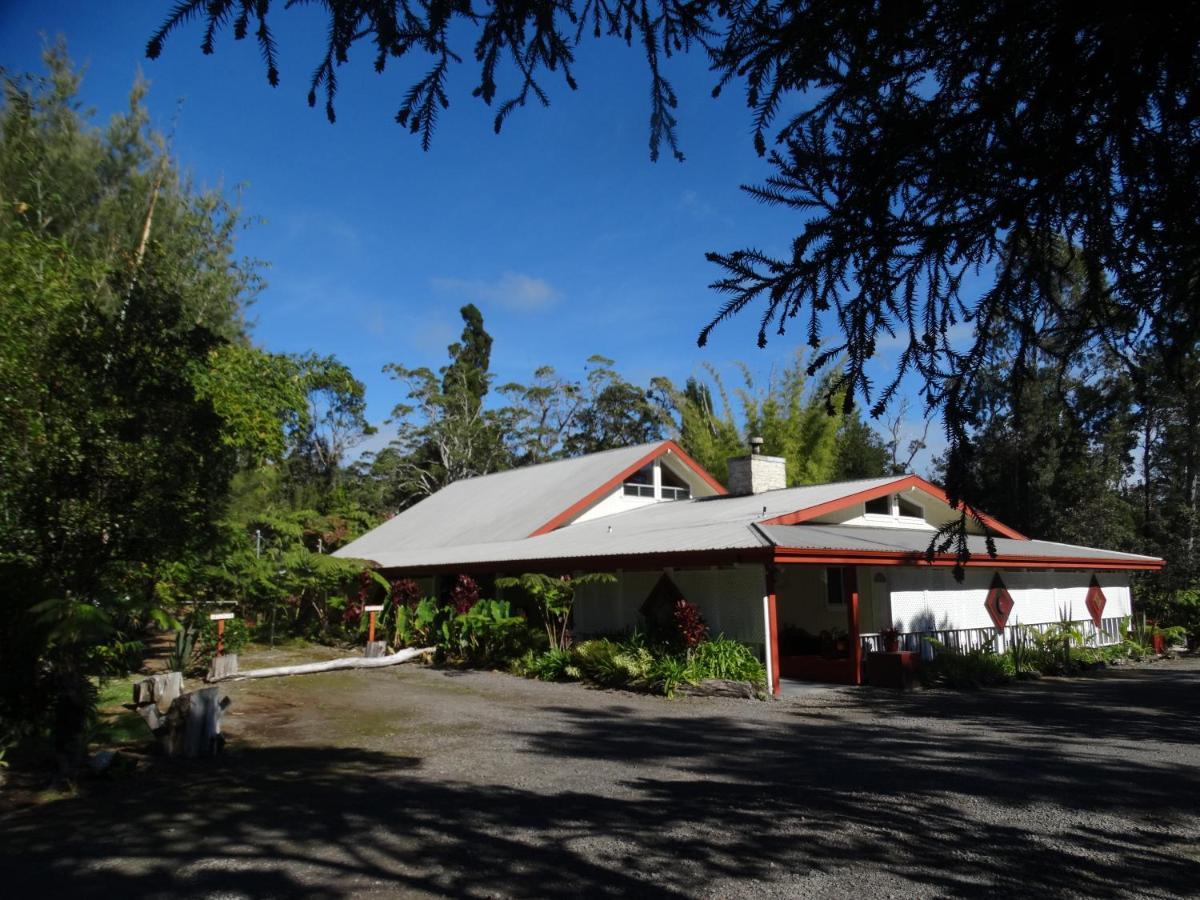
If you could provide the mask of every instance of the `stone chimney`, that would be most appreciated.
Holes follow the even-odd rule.
[[[728,487],[730,495],[747,495],[786,488],[786,458],[762,455],[763,439],[756,436],[750,438],[750,455],[730,458],[728,462]]]

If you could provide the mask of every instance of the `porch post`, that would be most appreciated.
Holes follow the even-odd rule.
[[[781,695],[779,663],[778,623],[775,578],[775,566],[769,562],[765,567],[766,594],[764,598],[764,623],[766,635],[765,657],[770,693],[775,696]]]
[[[856,575],[857,568],[852,566],[844,569],[843,583],[846,594],[846,605],[848,622],[850,662],[852,666],[851,683],[857,685],[862,684],[862,651],[860,633],[859,597]]]

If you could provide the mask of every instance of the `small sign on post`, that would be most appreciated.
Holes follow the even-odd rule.
[[[368,657],[383,656],[386,650],[386,642],[381,641],[377,642],[375,639],[376,615],[383,610],[383,604],[376,604],[374,605],[366,605],[362,608],[369,616],[368,639],[365,654]]]
[[[223,652],[223,638],[225,625],[225,621],[230,620],[234,618],[234,613],[230,612],[214,613],[209,616],[210,620],[217,621],[217,646],[216,655],[220,656]]]

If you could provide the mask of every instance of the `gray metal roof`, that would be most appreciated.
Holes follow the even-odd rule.
[[[933,534],[929,530],[818,524],[767,526],[759,522],[899,481],[903,475],[799,487],[745,496],[718,496],[648,505],[567,525],[534,538],[528,535],[658,448],[658,442],[454,482],[338,551],[337,556],[368,559],[385,568],[450,568],[470,565],[535,563],[556,560],[766,549],[873,551],[923,554]],[[999,556],[1049,557],[1116,562],[1149,562],[1155,558],[1048,542],[996,538],[995,543]],[[985,538],[971,535],[967,540],[971,554],[986,555]]]
[[[929,545],[934,532],[917,529],[801,524],[778,526],[762,526],[758,529],[774,545],[781,548],[798,549],[924,553]],[[1018,540],[996,537],[994,543],[998,556],[1048,557],[1140,562],[1157,561],[1153,557],[1039,540]],[[969,552],[973,555],[987,555],[986,539],[982,536],[969,535],[967,539]]]
[[[414,549],[442,548],[522,539],[604,483],[663,444],[655,442],[456,481],[340,549],[336,556],[382,561],[382,557]]]
[[[736,497],[724,496],[659,503],[569,525],[536,537],[524,537],[574,500],[562,504],[518,536],[505,540],[478,539],[440,546],[397,540],[395,530],[389,535],[382,534],[394,521],[422,509],[427,500],[338,551],[338,555],[370,559],[387,568],[421,567],[492,562],[506,562],[760,548],[768,543],[751,525],[756,522],[898,480],[890,477],[824,485],[807,486]],[[477,515],[475,504],[464,502],[457,515]],[[417,526],[416,521],[406,524],[406,531]]]

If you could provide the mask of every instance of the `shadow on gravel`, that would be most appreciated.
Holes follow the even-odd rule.
[[[1062,894],[1113,898],[1134,889],[1190,895],[1196,888],[1195,824],[1200,771],[1171,759],[1170,748],[1134,756],[1114,744],[1147,739],[1195,741],[1197,678],[1184,672],[1148,685],[1134,678],[1091,682],[1082,690],[1019,691],[974,695],[873,696],[864,700],[878,715],[818,719],[809,708],[766,719],[731,715],[651,715],[616,702],[599,710],[554,709],[554,728],[515,721],[532,745],[511,767],[524,789],[422,778],[420,759],[337,747],[248,748],[204,764],[159,766],[144,775],[99,786],[89,797],[22,811],[0,821],[0,881],[7,896],[345,896],[369,891],[542,897],[691,894],[733,878],[750,894],[769,880],[786,895],[789,874],[829,873],[835,886],[843,873],[867,871],[880,895]],[[580,790],[546,793],[536,788],[543,767],[578,772]],[[1042,801],[1059,806],[1024,828],[1012,823]],[[623,780],[597,785],[592,765]]]

